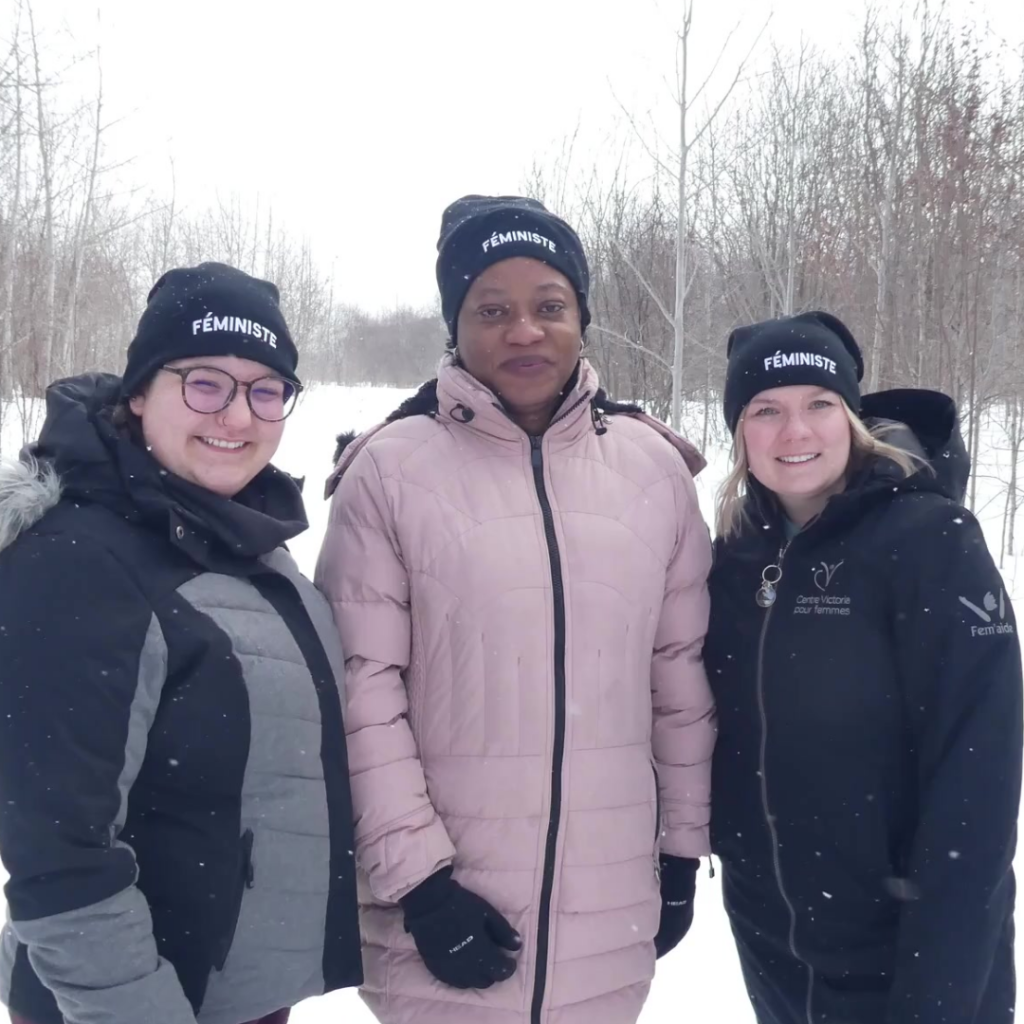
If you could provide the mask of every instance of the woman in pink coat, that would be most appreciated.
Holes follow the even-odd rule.
[[[346,446],[327,488],[334,500],[317,576],[333,607],[347,656],[346,716],[360,868],[366,1002],[383,1024],[632,1024],[637,1020],[659,955],[676,945],[690,925],[697,859],[708,853],[709,768],[715,735],[713,705],[700,657],[708,613],[709,535],[700,516],[692,478],[704,462],[689,444],[637,408],[609,403],[583,354],[589,272],[579,239],[570,227],[532,199],[468,196],[449,206],[443,218],[436,275],[452,343],[438,375],[382,424]]]

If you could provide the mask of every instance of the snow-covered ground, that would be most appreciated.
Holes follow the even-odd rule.
[[[641,1024],[683,1024],[712,1021],[728,1024],[752,1024],[753,1018],[740,976],[737,959],[721,904],[719,880],[710,878],[706,866],[699,876],[695,923],[687,939],[660,963],[650,997],[641,1018]],[[322,385],[309,388],[289,423],[275,464],[296,476],[304,478],[310,530],[290,545],[303,571],[312,575],[329,508],[322,497],[324,480],[329,472],[336,435],[344,429],[363,429],[379,421],[411,393],[399,389]],[[983,428],[984,448],[976,470],[978,481],[977,511],[996,559],[1000,556],[1005,482],[1009,475],[1005,438],[999,424],[993,421]],[[291,1017],[296,1024],[370,1024],[374,1020],[354,992],[346,991],[305,1003]],[[698,491],[704,516],[711,522],[714,494],[728,466],[728,449],[722,444],[708,453],[709,466],[698,478]],[[15,408],[8,405],[0,448],[6,457],[12,457],[23,437],[23,424]],[[1005,560],[1002,568],[1009,593],[1022,605],[1024,582],[1020,557]],[[1024,967],[1024,956],[1020,956],[1017,967]]]

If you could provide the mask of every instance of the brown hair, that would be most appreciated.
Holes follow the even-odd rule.
[[[118,431],[124,433],[131,441],[144,447],[145,442],[141,418],[131,410],[129,398],[121,398],[113,407],[111,413],[111,422]]]

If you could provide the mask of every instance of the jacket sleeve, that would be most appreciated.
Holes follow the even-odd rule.
[[[888,1021],[893,1024],[939,1019],[966,1024],[981,1019],[976,1015],[998,952],[1004,956],[1013,898],[1012,872],[1021,781],[1022,729],[1021,659],[1013,612],[977,521],[962,508],[928,503],[914,519],[912,535],[896,554],[892,569],[896,594],[893,625],[917,770],[918,812],[905,879],[897,888],[903,895],[897,962]]]
[[[382,479],[369,449],[357,452],[333,496],[328,525],[316,572],[316,582],[330,602],[346,656],[346,725],[356,831],[357,856],[376,898],[394,902],[440,868],[451,864],[455,852],[445,828],[429,798],[425,776],[408,718],[409,706],[403,674],[409,665],[411,644],[410,589]]]
[[[148,903],[136,885],[135,853],[117,837],[125,821],[128,796],[141,766],[166,669],[166,651],[159,625],[143,596],[113,555],[85,538],[62,535],[25,536],[0,556],[0,853],[10,877],[6,887],[10,932],[26,947],[28,959],[40,981],[52,992],[67,1024],[129,1024],[146,1019],[167,1024],[194,1024],[195,1018],[172,966],[158,956]]]
[[[683,471],[677,491],[678,538],[667,572],[664,600],[655,639],[651,676],[653,711],[652,747],[658,773],[662,821],[660,852],[676,857],[697,858],[710,853],[709,833],[711,760],[717,732],[714,704],[702,661],[702,646],[707,629],[709,606],[707,579],[711,563],[711,545],[708,531],[700,513],[692,477]]]

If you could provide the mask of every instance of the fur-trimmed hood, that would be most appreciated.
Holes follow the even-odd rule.
[[[60,479],[50,463],[40,461],[29,455],[25,455],[22,460],[0,463],[0,552],[12,544],[22,532],[30,528],[59,502],[61,493]]]

